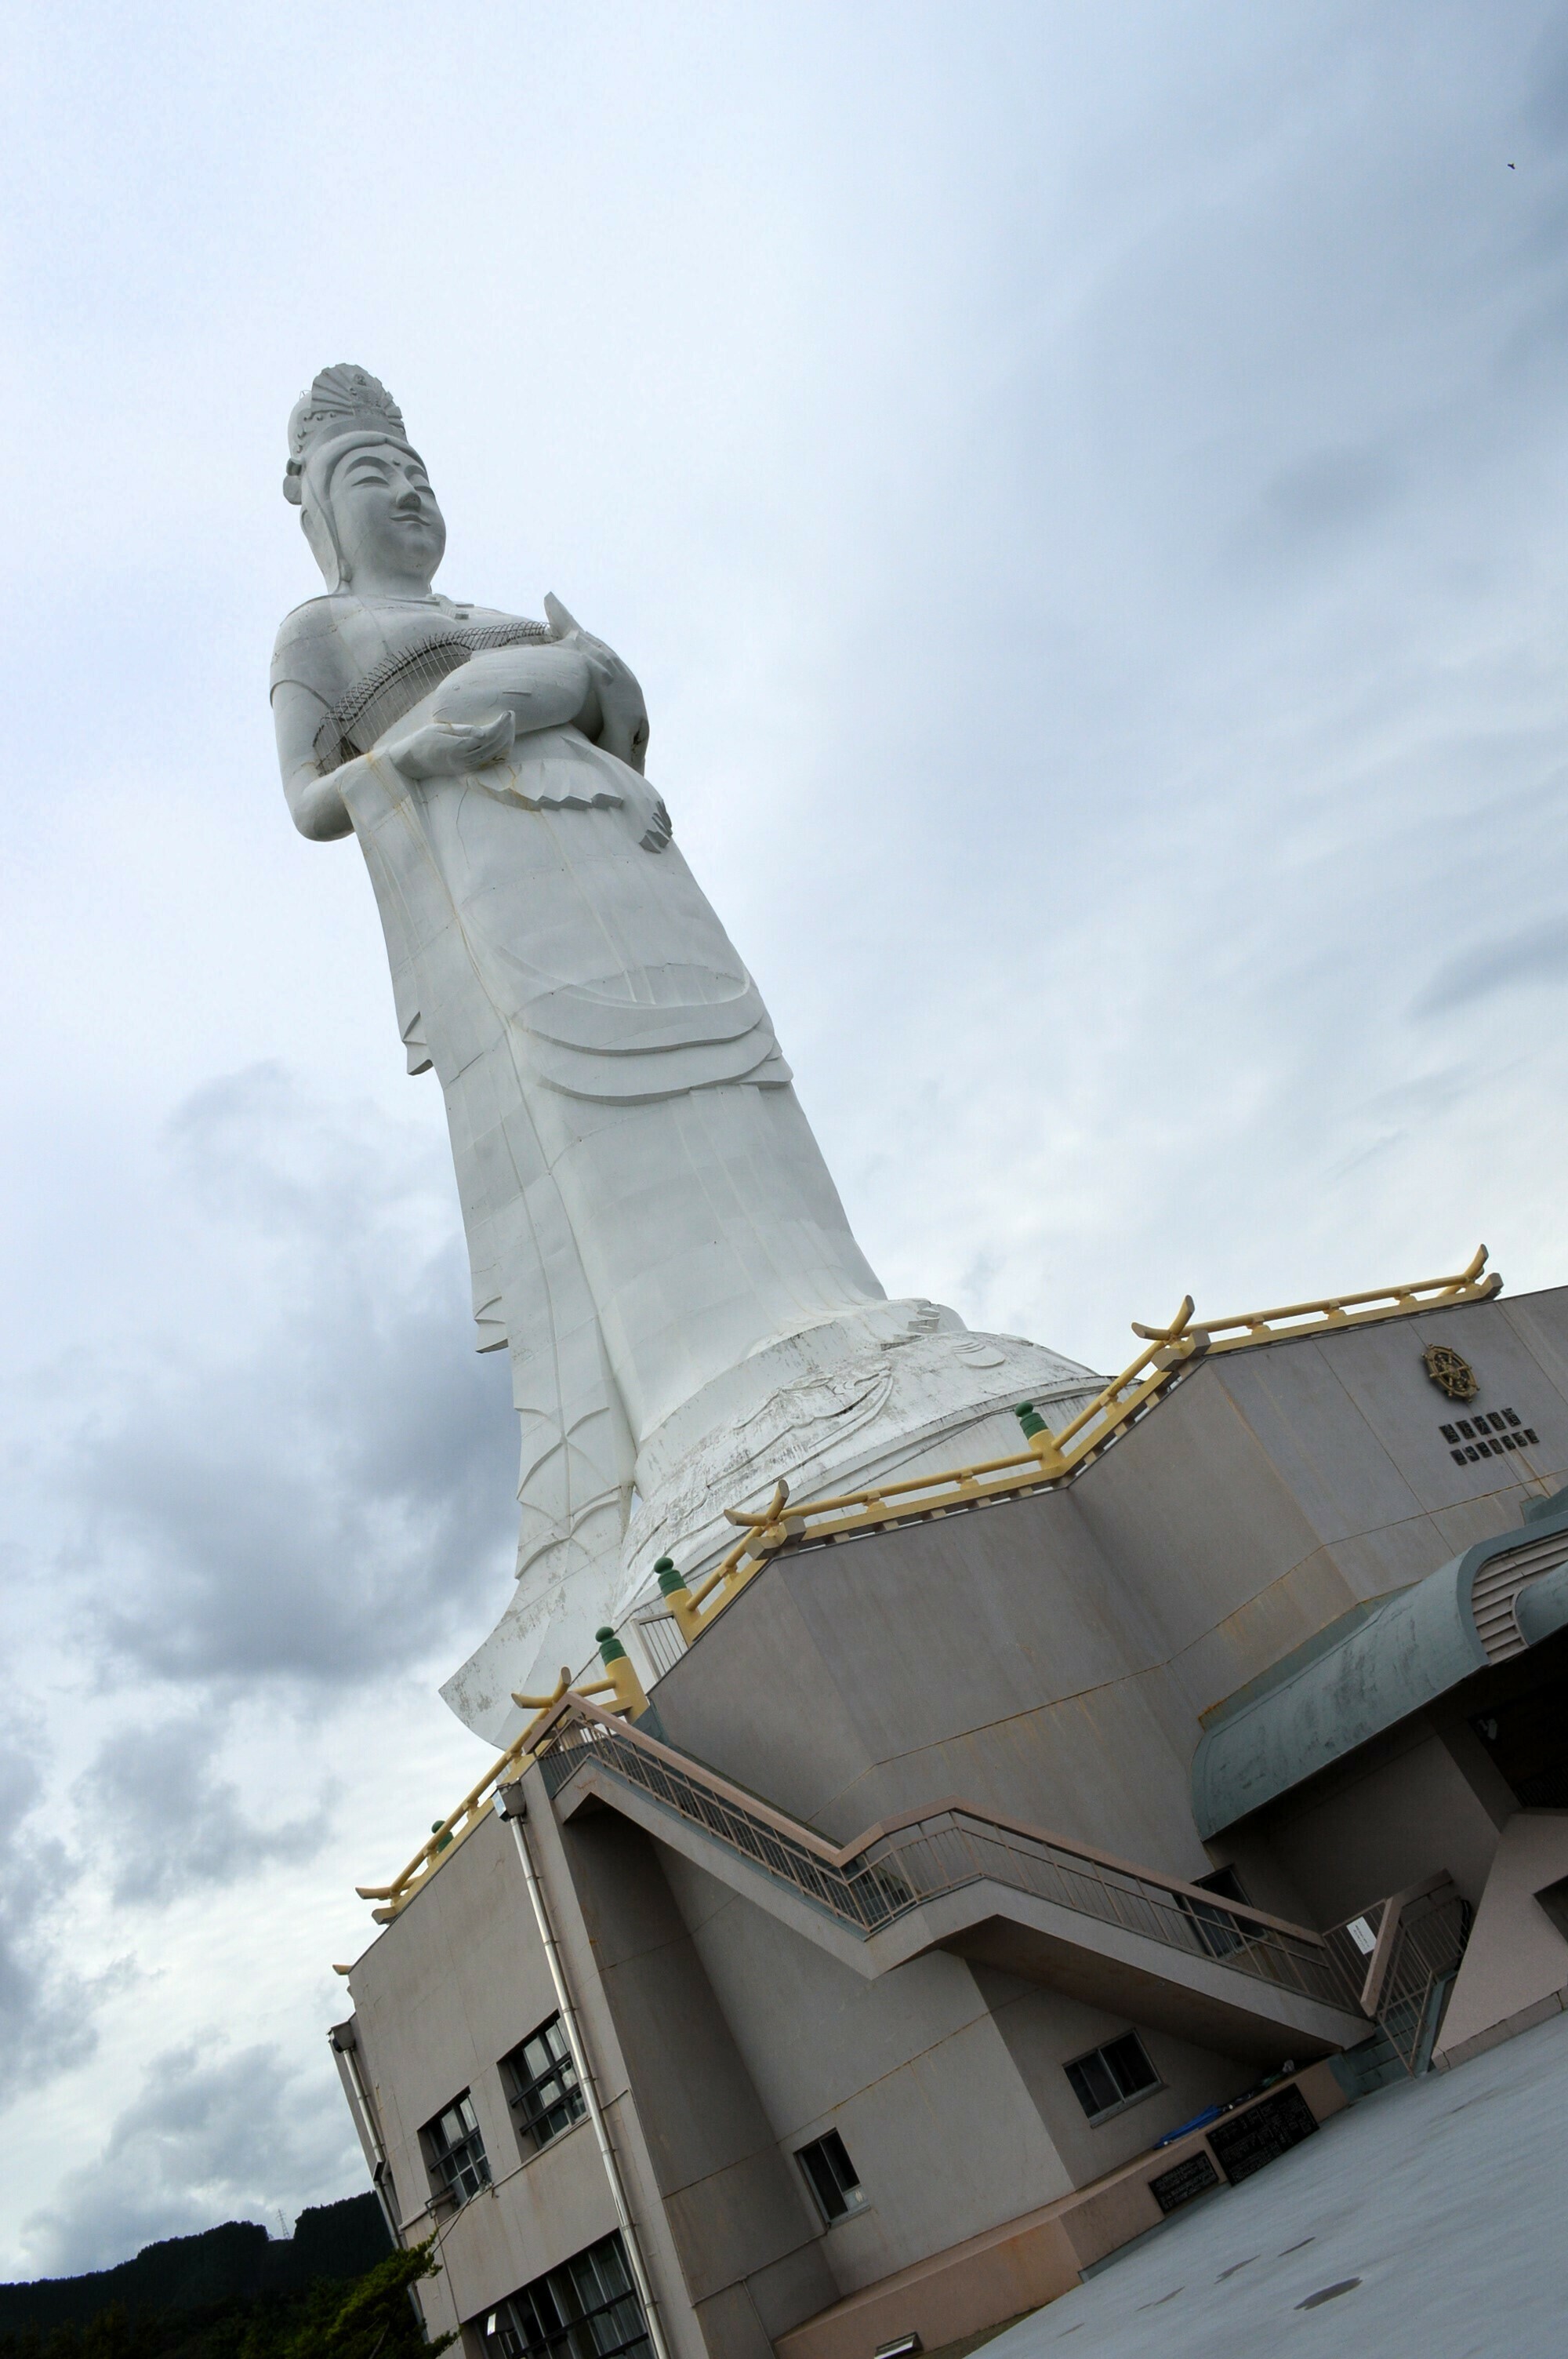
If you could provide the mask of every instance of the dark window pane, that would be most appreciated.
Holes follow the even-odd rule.
[[[491,2182],[491,2172],[479,2125],[469,2093],[465,2092],[439,2114],[422,2134],[433,2181],[454,2196],[460,2203],[465,2202]]]
[[[839,2133],[831,2130],[821,2138],[798,2151],[797,2157],[825,2219],[830,2223],[860,2207],[864,2198],[856,2173]]]
[[[1067,2075],[1085,2113],[1091,2118],[1115,2106],[1120,2101],[1120,2093],[1108,2069],[1101,2051],[1097,2051],[1066,2066]]]
[[[539,2147],[585,2116],[586,2107],[565,2032],[558,2017],[553,2017],[503,2060],[503,2071],[511,2082],[513,2105],[524,2143]]]
[[[819,2144],[841,2191],[847,2195],[858,2187],[858,2180],[840,2135],[836,2130],[826,2133]]]
[[[1137,2096],[1162,2085],[1136,2034],[1130,2032],[1065,2066],[1066,2075],[1084,2111],[1090,2119],[1095,2121]]]
[[[1129,2097],[1159,2085],[1158,2077],[1137,2035],[1130,2033],[1107,2046],[1103,2052],[1108,2065],[1119,2085],[1122,2096]]]
[[[612,2235],[521,2289],[497,2310],[495,2335],[480,2339],[486,2353],[523,2359],[653,2359],[642,2306],[633,2288],[619,2235]]]
[[[802,2150],[800,2159],[825,2218],[831,2222],[842,2216],[848,2208],[835,2179],[819,2147],[812,2147]]]

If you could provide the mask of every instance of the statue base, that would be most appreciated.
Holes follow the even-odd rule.
[[[615,1508],[603,1509],[528,1566],[500,1625],[440,1691],[465,1725],[500,1746],[512,1742],[532,1715],[512,1694],[549,1692],[564,1666],[576,1675],[595,1658],[595,1631],[657,1594],[652,1565],[666,1554],[694,1582],[719,1561],[738,1537],[723,1509],[762,1507],[782,1476],[799,1503],[940,1468],[1006,1455],[1022,1445],[1013,1405],[1032,1399],[1049,1426],[1059,1429],[1100,1388],[1100,1377],[1025,1339],[973,1332],[945,1306],[912,1299],[875,1304],[770,1343],[704,1387],[659,1425],[639,1448],[633,1510],[623,1527]]]

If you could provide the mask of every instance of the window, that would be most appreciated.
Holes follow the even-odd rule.
[[[867,2205],[867,2201],[840,2135],[835,2129],[797,2151],[797,2158],[823,2218],[829,2225]]]
[[[503,2071],[511,2086],[511,2101],[523,2147],[539,2148],[585,2116],[586,2107],[568,2043],[558,2014],[538,2027],[503,2060]]]
[[[632,2281],[620,2235],[613,2234],[525,2287],[477,2321],[485,2359],[653,2359],[643,2308]]]
[[[1193,1919],[1199,1940],[1209,1955],[1221,1959],[1242,1946],[1247,1937],[1228,1910],[1178,1894],[1178,1906]],[[1214,1893],[1217,1899],[1246,1904],[1246,1895],[1234,1866],[1226,1866],[1195,1880],[1201,1889]]]
[[[1098,2123],[1162,2085],[1136,2033],[1130,2032],[1066,2065],[1065,2072],[1087,2117]]]
[[[450,2194],[460,2206],[491,2183],[491,2171],[470,2093],[465,2091],[420,2133],[435,2190]]]

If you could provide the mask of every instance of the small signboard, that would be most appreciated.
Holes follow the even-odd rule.
[[[1213,2124],[1205,2135],[1229,2182],[1234,2185],[1260,2169],[1316,2131],[1318,2123],[1298,2088],[1292,2085],[1264,2098],[1233,2116]]]
[[[1362,1955],[1370,1956],[1376,1949],[1376,1938],[1370,1926],[1365,1917],[1358,1917],[1348,1921],[1345,1930]]]
[[[1208,2154],[1200,2149],[1147,2182],[1163,2214],[1169,2214],[1184,2202],[1219,2184],[1219,2177]]]

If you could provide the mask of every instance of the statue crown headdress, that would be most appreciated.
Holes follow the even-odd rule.
[[[325,440],[356,428],[376,429],[405,440],[406,431],[401,410],[381,381],[359,366],[341,363],[319,372],[308,392],[302,395],[291,412],[288,430],[290,453],[284,484],[285,495],[297,505],[300,491],[299,479],[312,447]]]

